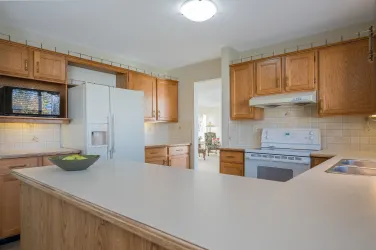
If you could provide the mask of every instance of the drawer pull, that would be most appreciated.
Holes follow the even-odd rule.
[[[150,152],[149,154],[153,155],[158,154],[158,152]]]
[[[184,150],[183,149],[178,149],[175,151],[179,152]]]
[[[9,169],[15,169],[29,167],[29,164],[24,164],[22,165],[8,166]]]

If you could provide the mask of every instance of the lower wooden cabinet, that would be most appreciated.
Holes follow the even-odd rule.
[[[319,165],[324,162],[330,159],[329,157],[311,157],[311,168],[316,167],[318,165]]]
[[[221,150],[220,153],[220,173],[225,174],[241,176],[244,176],[244,151],[223,150]]]
[[[9,237],[20,234],[20,181],[11,175],[10,172],[12,169],[33,167],[53,165],[48,159],[49,156],[42,157],[27,157],[23,158],[1,159],[0,162],[0,239]]]
[[[173,146],[175,145],[168,146],[162,145],[159,147],[145,147],[145,162],[147,163],[159,165],[164,165],[173,167],[189,169],[190,167],[190,145],[179,145]]]
[[[241,176],[244,176],[244,166],[243,164],[231,163],[221,162],[220,165],[220,173],[225,174]]]

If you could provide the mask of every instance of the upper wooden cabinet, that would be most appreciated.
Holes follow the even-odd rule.
[[[35,79],[48,81],[60,83],[65,83],[66,77],[66,61],[64,56],[37,51],[34,51],[34,77]]]
[[[230,107],[231,119],[235,120],[238,119],[261,119],[263,116],[263,110],[258,108],[251,108],[249,105],[249,100],[253,95],[253,86],[254,67],[253,63],[246,63],[242,64],[231,66],[230,73]]]
[[[5,43],[0,43],[0,73],[5,75],[25,77],[29,77],[29,70],[30,66],[29,53],[28,49],[23,47],[12,45]]]
[[[144,93],[144,117],[145,121],[154,121],[157,119],[156,116],[156,102],[157,98],[156,85],[156,78],[155,78],[151,76],[140,73],[134,72],[129,72],[129,78],[128,87],[129,89],[143,91]]]
[[[178,121],[178,82],[170,80],[164,80],[158,79],[157,82],[157,120],[161,121],[176,122]]]
[[[316,81],[316,74],[317,70],[316,63],[316,51],[301,53],[299,54],[288,56],[284,58],[285,62],[284,77],[285,86],[284,89],[286,92],[301,91],[311,91],[315,89]]]
[[[277,94],[282,92],[282,86],[281,82],[282,76],[282,69],[281,58],[274,58],[272,59],[264,60],[256,62],[256,78],[255,76],[256,84],[256,95],[266,95]]]
[[[376,76],[375,65],[368,62],[368,41],[362,39],[361,41],[353,42],[342,45],[330,47],[319,51],[319,115],[360,114],[370,114],[376,111],[375,101],[376,93]]]

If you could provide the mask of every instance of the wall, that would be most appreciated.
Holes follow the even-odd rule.
[[[321,132],[322,147],[335,150],[339,149],[358,150],[376,150],[376,122],[367,122],[365,116],[341,116],[318,118],[317,113],[316,106],[308,107],[271,108],[265,109],[265,118],[261,121],[230,121],[230,146],[237,147],[260,147],[261,131],[262,128],[319,128]]]
[[[284,109],[279,108],[273,109],[265,109],[265,119],[262,121],[231,121],[229,111],[224,109],[223,114],[223,136],[229,136],[223,139],[223,146],[237,146],[254,147],[259,145],[261,128],[279,128],[288,127],[311,128],[320,128],[322,132],[322,137],[323,147],[334,149],[340,148],[368,150],[372,150],[376,149],[376,123],[371,123],[371,130],[369,131],[364,117],[360,116],[341,116],[325,118],[316,118],[316,107],[310,108],[298,108]],[[355,33],[359,31],[368,29],[372,23],[363,23],[348,27],[311,36],[292,40],[263,48],[253,49],[243,52],[239,52],[228,48],[222,51],[222,68],[223,96],[228,99],[223,98],[223,108],[229,107],[229,76],[228,64],[234,59],[264,53],[269,53],[275,51],[276,54],[283,52],[284,48],[295,48],[299,44],[308,44],[315,41],[314,45],[316,46],[324,44],[327,37],[329,42],[339,42],[342,34],[344,39],[356,37]],[[301,46],[301,49],[308,46]],[[228,130],[224,129],[228,125]]]
[[[172,141],[191,142],[192,146],[191,162],[197,161],[197,150],[198,146],[196,142],[198,141],[197,135],[193,133],[195,124],[197,126],[198,119],[194,115],[195,102],[196,102],[194,92],[195,92],[194,83],[197,82],[221,77],[221,59],[219,58],[187,66],[171,70],[167,73],[179,77],[179,100],[178,104],[179,116],[179,124],[175,125],[171,125],[171,130],[169,137]],[[193,166],[198,165],[194,163]]]
[[[47,148],[52,149],[60,148],[60,125],[56,124],[32,124],[10,123],[0,123],[0,150],[3,151],[15,150],[30,149],[43,149]]]
[[[25,30],[20,29],[8,26],[0,25],[0,33],[7,34],[11,35],[11,41],[18,42],[24,44],[26,40],[28,40],[28,44],[32,46],[40,47],[40,44],[43,43],[43,48],[53,50],[56,48],[57,52],[65,53],[66,54],[70,51],[77,52],[109,60],[126,65],[128,65],[149,71],[152,71],[156,73],[164,74],[165,70],[141,63],[128,60],[123,55],[115,54],[110,54],[91,48],[90,45],[86,46],[80,46],[74,43],[74,39],[68,42],[54,39],[40,35],[36,33],[32,33]],[[0,39],[8,39],[8,37],[0,34]],[[69,40],[69,38],[66,39]]]

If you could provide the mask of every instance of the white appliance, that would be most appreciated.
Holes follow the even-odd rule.
[[[63,147],[80,149],[85,154],[97,154],[101,156],[100,160],[119,159],[144,162],[144,113],[143,109],[144,103],[144,96],[143,92],[115,88],[97,84],[86,83],[79,86],[68,89],[68,105],[70,124],[62,126],[62,141]]]
[[[312,151],[316,151],[321,149],[321,134],[319,129],[262,129],[261,148],[245,150],[245,176],[255,178],[278,181],[285,182],[310,169],[311,162],[310,155]]]
[[[249,106],[251,106],[263,108],[283,106],[302,105],[313,104],[317,103],[317,95],[316,91],[311,91],[313,92],[300,92],[284,94],[279,94],[275,95],[265,96],[254,97],[249,100]]]

